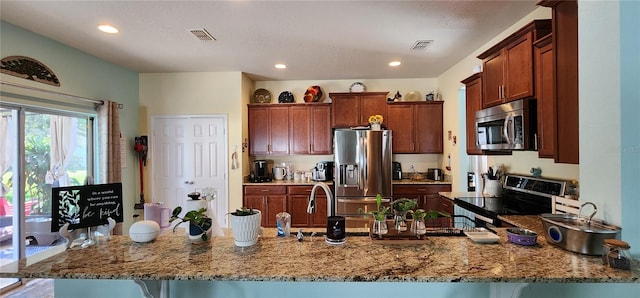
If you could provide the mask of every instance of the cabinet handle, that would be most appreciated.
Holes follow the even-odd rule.
[[[504,85],[501,85],[502,95],[502,99],[505,99],[506,97],[505,93],[505,89]]]
[[[269,192],[269,190],[267,189],[262,189],[261,192]]]

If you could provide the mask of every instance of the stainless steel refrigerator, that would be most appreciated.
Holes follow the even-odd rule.
[[[387,203],[392,198],[392,130],[365,130],[339,129],[334,131],[334,182],[336,209],[337,215],[347,216],[347,220],[359,218],[362,220],[362,214],[358,213],[359,208],[366,212],[376,207],[376,195],[380,193]]]

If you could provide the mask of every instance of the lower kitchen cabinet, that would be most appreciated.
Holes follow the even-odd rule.
[[[291,223],[292,227],[301,228],[308,227],[326,227],[327,209],[327,197],[322,191],[316,192],[316,211],[313,215],[307,213],[308,202],[312,187],[312,185],[289,186],[283,185],[276,186],[264,184],[266,185],[248,185],[244,186],[243,206],[250,208],[257,209],[262,211],[262,227],[276,227],[276,215],[280,212],[288,212],[291,216]]]
[[[283,212],[287,210],[287,191],[286,186],[245,186],[244,191],[243,206],[248,208],[257,209],[262,212],[262,227],[276,227],[276,216],[279,212]]]
[[[313,214],[308,214],[307,209],[309,197],[311,192],[312,186],[288,186],[288,211],[291,215],[292,227],[326,227],[327,209],[327,198],[322,191],[316,193],[316,212]]]
[[[405,184],[403,185],[393,185],[393,198],[398,199],[403,198],[416,199],[418,203],[417,208],[428,210],[436,210],[446,212],[453,215],[453,205],[451,205],[451,210],[444,210],[440,202],[440,197],[439,192],[451,192],[451,184]]]

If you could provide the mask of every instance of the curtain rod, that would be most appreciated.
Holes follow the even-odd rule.
[[[28,86],[14,83],[2,81],[0,81],[1,85],[7,85],[24,89],[53,94],[68,97],[77,100],[89,102],[96,104],[103,105],[105,101],[101,100],[98,100],[79,96],[63,93],[55,91]]]

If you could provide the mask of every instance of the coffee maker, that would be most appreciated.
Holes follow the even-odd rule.
[[[392,169],[393,167],[392,175],[392,179],[395,180],[402,180],[402,172],[401,163],[399,162],[392,162]]]
[[[334,162],[330,161],[323,161],[317,163],[316,166],[313,170],[312,176],[312,180],[317,181],[332,181],[333,179],[334,166]]]
[[[267,167],[267,161],[265,160],[255,160],[253,163],[253,169],[252,173],[249,177],[249,181],[254,183],[259,182],[270,182],[271,178],[268,173],[269,173]]]

